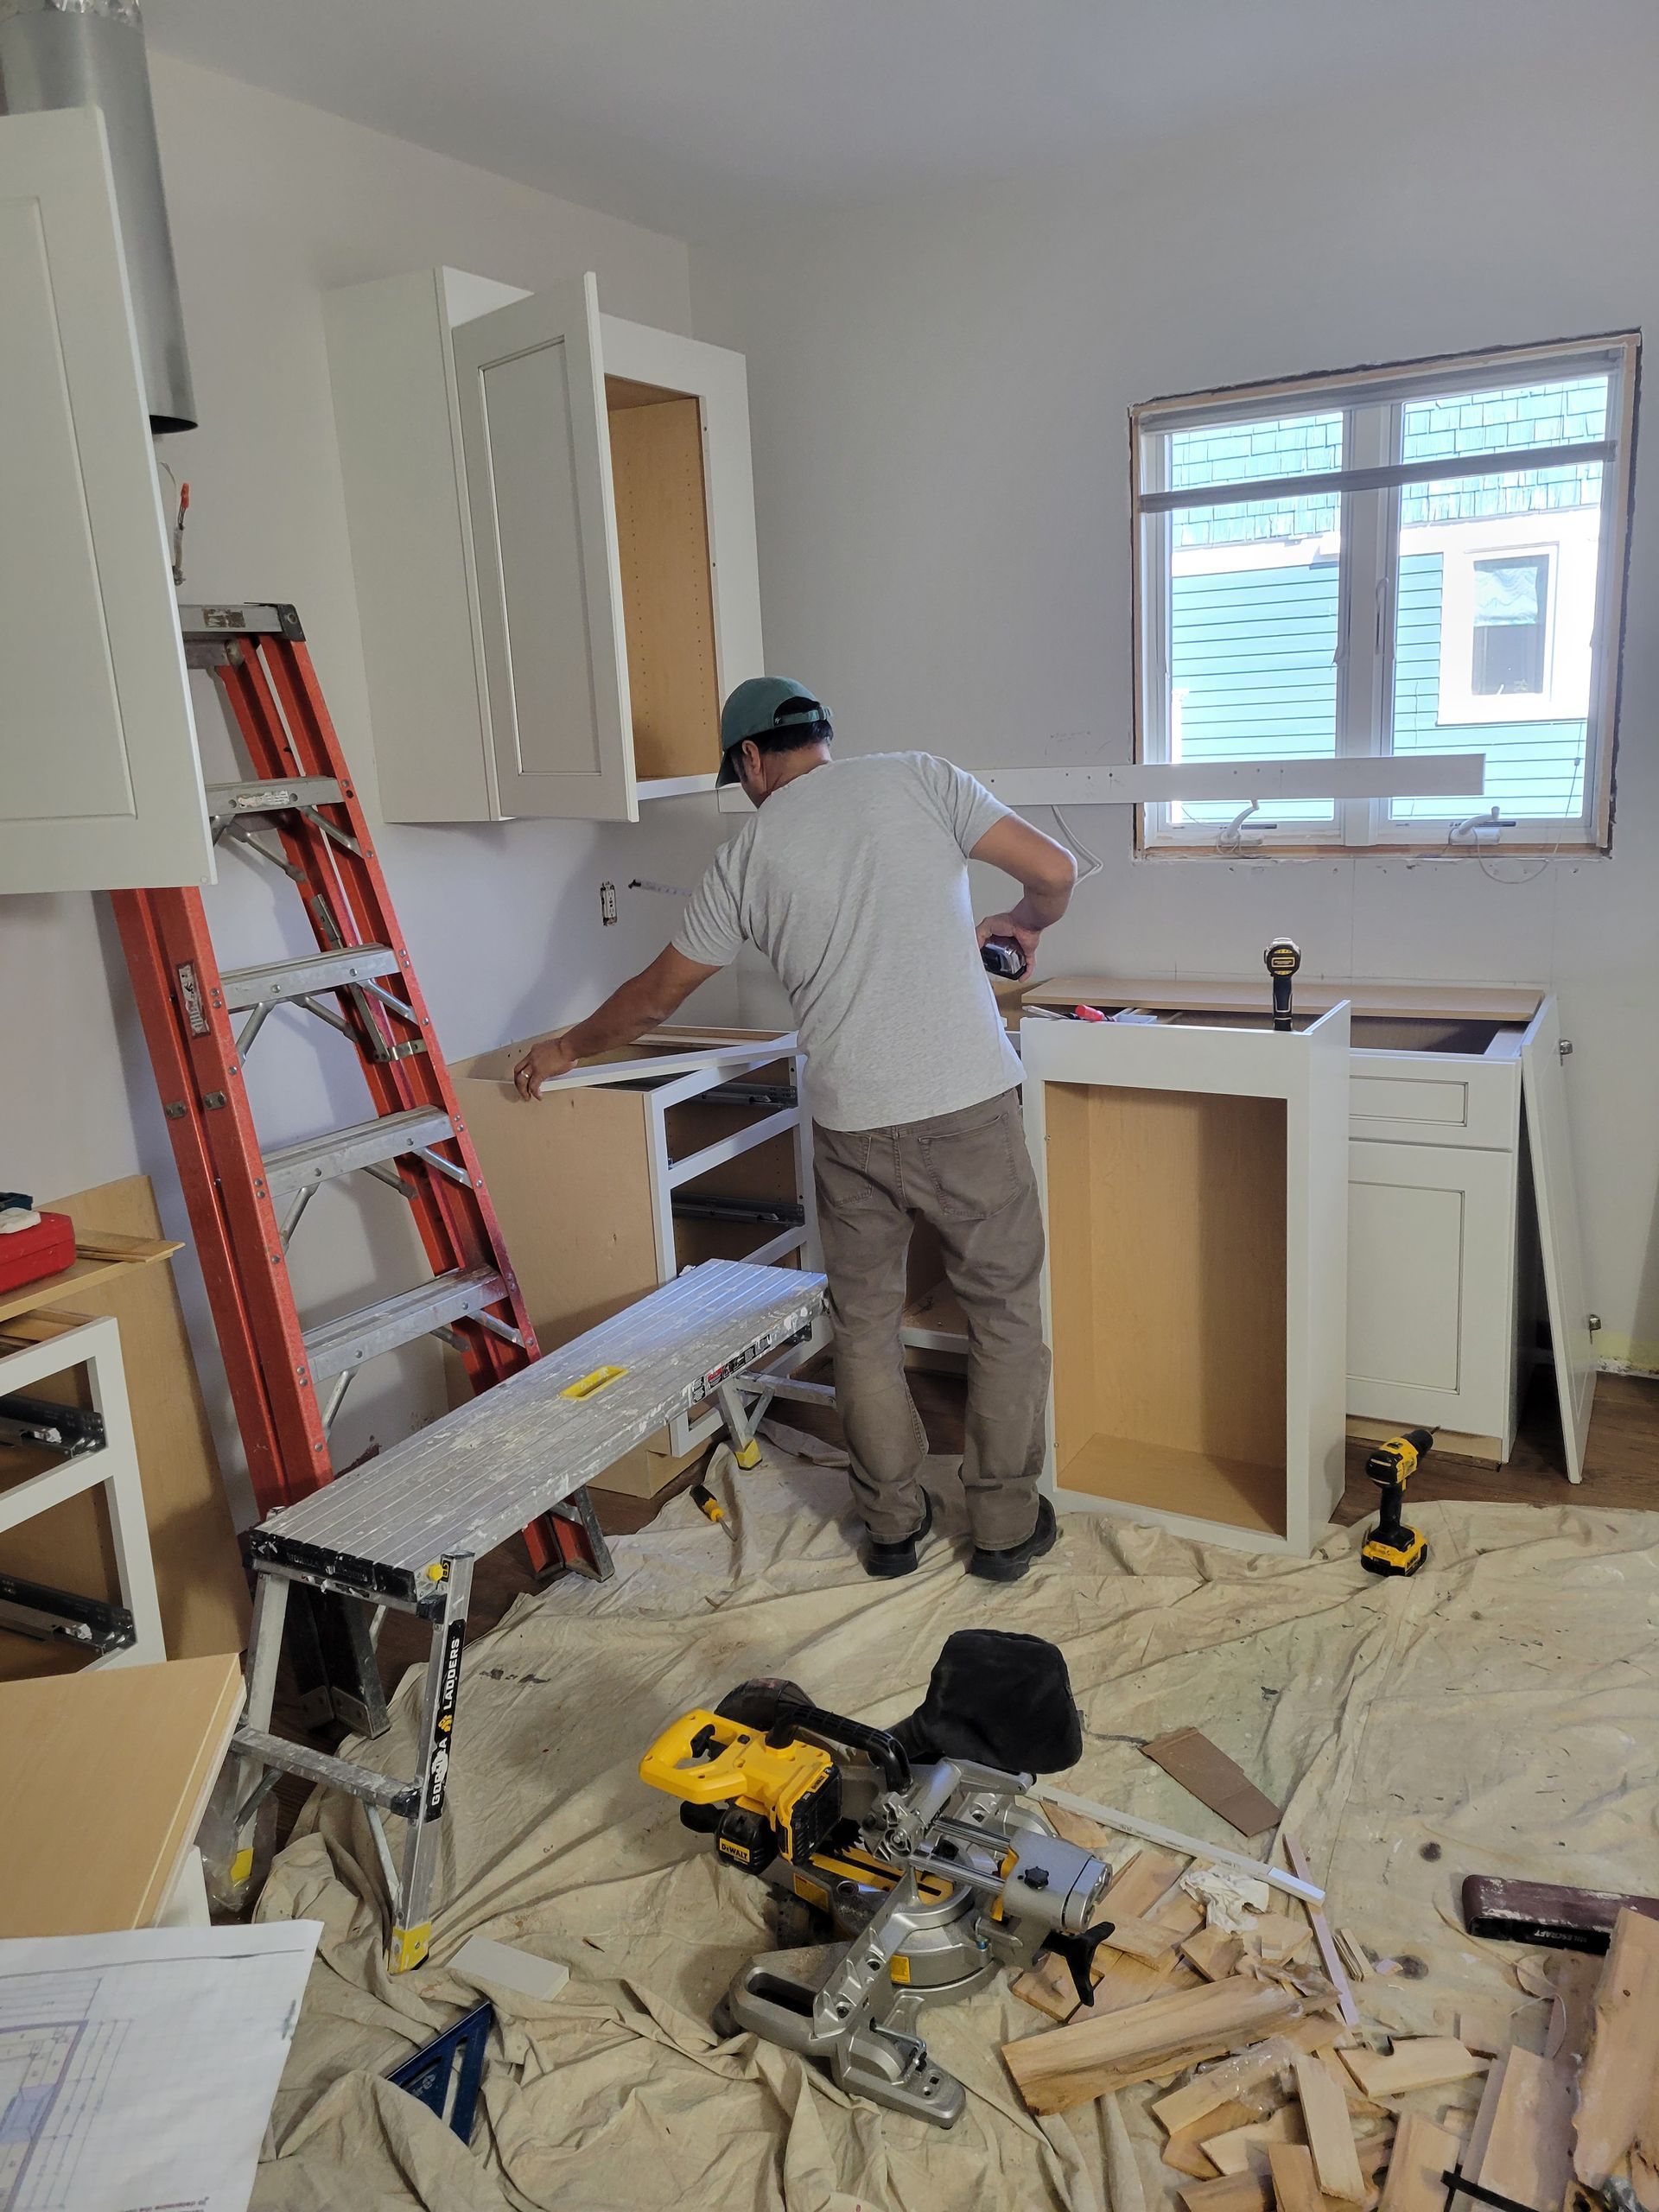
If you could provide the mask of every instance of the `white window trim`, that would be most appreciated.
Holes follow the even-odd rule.
[[[1175,755],[1169,721],[1171,496],[1165,474],[1168,432],[1274,415],[1344,412],[1342,469],[1252,484],[1242,495],[1254,500],[1318,490],[1338,493],[1343,560],[1338,622],[1336,747],[1338,758],[1390,751],[1400,499],[1389,494],[1401,481],[1442,481],[1457,474],[1497,474],[1497,456],[1471,456],[1404,469],[1395,465],[1400,404],[1439,392],[1580,373],[1608,374],[1610,387],[1587,721],[1585,810],[1569,818],[1528,817],[1503,836],[1503,851],[1607,850],[1610,847],[1640,337],[1634,332],[1525,348],[1509,348],[1332,376],[1308,377],[1149,403],[1131,410],[1131,522],[1135,559],[1135,759],[1164,762]],[[1490,843],[1450,843],[1454,815],[1394,822],[1388,800],[1341,800],[1324,821],[1245,831],[1250,854],[1413,850],[1491,855]],[[1219,823],[1180,822],[1179,808],[1158,804],[1136,810],[1136,850],[1147,855],[1236,857],[1240,847],[1218,842]],[[1470,668],[1470,701],[1457,700],[1460,726],[1564,718],[1554,694],[1474,697]],[[1541,448],[1529,466],[1584,448]],[[1356,618],[1368,599],[1376,610],[1371,624]],[[1553,540],[1537,548],[1552,555],[1551,587],[1558,575]]]

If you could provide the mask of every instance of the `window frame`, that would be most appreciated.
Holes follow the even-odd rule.
[[[1170,432],[1341,410],[1344,427],[1340,471],[1306,472],[1308,485],[1338,491],[1339,565],[1334,748],[1338,758],[1391,754],[1402,481],[1443,482],[1432,463],[1400,464],[1402,409],[1412,401],[1590,373],[1610,378],[1586,737],[1585,808],[1573,817],[1526,817],[1501,840],[1503,853],[1607,852],[1611,847],[1641,346],[1637,330],[1287,378],[1147,402],[1129,410],[1135,760],[1170,760],[1171,512],[1167,477]],[[1459,815],[1393,821],[1389,800],[1334,800],[1331,817],[1268,831],[1248,829],[1246,849],[1253,857],[1362,852],[1491,855],[1491,842],[1450,841]],[[1149,804],[1134,810],[1137,857],[1236,857],[1240,847],[1221,842],[1226,823],[1179,822],[1178,806]],[[1532,711],[1471,713],[1468,722],[1556,719],[1534,709],[1535,695],[1482,695],[1476,706]],[[1558,565],[1552,550],[1546,656],[1552,683]],[[1254,499],[1293,496],[1299,478],[1253,482]],[[1496,450],[1483,474],[1501,474],[1521,456]],[[1528,450],[1535,455],[1586,450],[1575,442]],[[1471,474],[1473,454],[1458,457],[1453,474]]]

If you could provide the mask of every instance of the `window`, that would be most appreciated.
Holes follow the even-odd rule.
[[[1514,694],[1541,695],[1544,690],[1549,556],[1538,555],[1524,559],[1485,559],[1473,562],[1473,650],[1472,692],[1482,696]]]
[[[1638,340],[1632,335],[1281,384],[1139,407],[1132,416],[1136,537],[1137,759],[1193,763],[1480,752],[1487,760],[1484,795],[1275,802],[1242,831],[1252,848],[1479,849],[1464,825],[1496,804],[1510,849],[1607,845]],[[1139,836],[1148,850],[1235,850],[1236,805],[1186,801],[1142,807]]]

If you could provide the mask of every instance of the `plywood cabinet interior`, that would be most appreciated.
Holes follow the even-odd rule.
[[[1053,1363],[1050,1472],[1060,1499],[1241,1546],[1306,1553],[1323,1529],[1342,1489],[1344,1343],[1341,1290],[1347,1240],[1343,1172],[1348,1013],[1344,1006],[1288,1038],[1218,1026],[1180,1030],[1028,1021],[1022,1032],[1027,1127],[1043,1194],[1049,1245],[1044,1292]]]
[[[0,893],[196,885],[214,880],[213,850],[146,406],[128,297],[103,118],[95,108],[0,117],[0,390],[7,416],[0,466]]]
[[[391,820],[482,820],[533,815],[636,819],[640,799],[713,789],[721,697],[762,664],[745,365],[740,355],[601,313],[592,276],[531,296],[447,270],[346,288],[325,302],[330,360],[384,806]]]

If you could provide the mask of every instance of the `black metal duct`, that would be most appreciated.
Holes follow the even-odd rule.
[[[19,113],[95,105],[104,112],[151,429],[155,433],[193,429],[197,420],[160,162],[143,29],[137,0],[0,0],[0,111]]]

